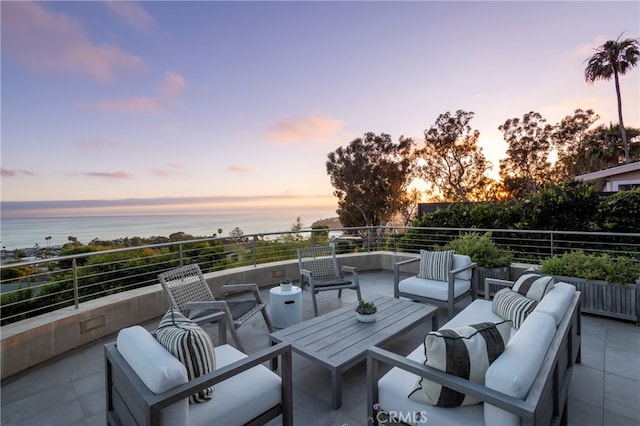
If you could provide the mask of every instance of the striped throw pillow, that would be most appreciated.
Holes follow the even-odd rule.
[[[492,304],[492,311],[504,319],[512,321],[514,329],[518,329],[529,314],[533,311],[538,302],[508,288],[504,288],[496,292]]]
[[[156,333],[156,339],[186,367],[189,381],[193,379],[211,372],[215,370],[215,354],[213,344],[208,334],[197,324],[184,316],[178,311],[170,308],[161,320]],[[206,402],[212,398],[213,387],[209,387],[189,396],[189,403],[195,403]]]
[[[483,385],[485,373],[489,366],[504,350],[509,338],[512,326],[508,320],[497,324],[487,322],[453,329],[446,329],[430,332],[425,338],[424,344],[425,356],[425,365],[471,381]],[[418,403],[443,407],[452,407],[477,404],[479,400],[421,377],[409,395],[410,399]]]
[[[516,281],[511,289],[528,298],[536,300],[538,302],[554,287],[554,279],[550,276],[544,276],[534,273],[530,273],[524,272]]]
[[[419,278],[441,281],[448,281],[448,274],[451,269],[454,251],[452,250],[435,252],[435,251],[420,250],[420,267],[417,276]]]

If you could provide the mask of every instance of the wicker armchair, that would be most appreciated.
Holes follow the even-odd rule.
[[[239,284],[222,286],[221,290],[225,295],[224,300],[216,300],[213,295],[198,265],[190,264],[159,274],[158,277],[171,306],[178,310],[200,325],[219,321],[221,312],[223,313],[227,324],[233,324],[233,327],[227,327],[231,333],[237,348],[242,351],[246,352],[238,334],[237,329],[246,321],[259,312],[262,313],[269,332],[273,331],[272,324],[265,305],[262,301],[257,284]],[[250,300],[236,300],[228,299],[227,296],[249,292],[253,293],[254,298]],[[222,343],[226,342],[226,335],[220,337]]]

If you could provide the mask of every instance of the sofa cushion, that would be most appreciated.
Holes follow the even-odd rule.
[[[216,384],[216,389],[211,400],[205,404],[192,404],[189,408],[189,426],[209,426],[213,424],[217,426],[232,426],[247,423],[258,415],[281,403],[282,397],[281,379],[277,374],[263,365],[258,365]],[[248,356],[228,344],[215,347],[216,367],[220,369]]]
[[[156,333],[156,339],[186,367],[189,380],[193,379],[215,370],[215,355],[212,342],[208,334],[197,324],[184,316],[177,310],[170,308],[161,320]],[[200,391],[189,397],[189,403],[195,403],[205,402],[211,399],[213,386]]]
[[[513,326],[515,329],[519,329],[521,325],[536,306],[537,302],[533,299],[528,298],[508,288],[504,288],[496,292],[492,304],[492,310],[503,319],[512,321]]]
[[[424,364],[431,367],[469,380],[479,384],[484,384],[484,375],[488,367],[503,351],[509,338],[511,330],[511,322],[505,321],[497,324],[491,323],[482,323],[451,329],[442,329],[430,332],[424,339]],[[442,407],[452,407],[475,404],[480,401],[421,377],[413,391],[409,394],[409,398],[420,403]]]
[[[443,251],[434,251],[420,250],[420,265],[417,277],[420,278],[441,281],[448,281],[448,274],[451,269],[453,258],[453,250]]]
[[[116,344],[119,352],[142,381],[153,393],[158,394],[165,392],[188,381],[187,372],[183,364],[169,352],[144,328],[139,326],[133,326],[122,330],[118,333]],[[173,404],[161,410],[161,425],[167,425],[176,426],[185,425],[187,421],[188,405],[187,398]]]
[[[540,275],[535,273],[525,272],[517,278],[513,285],[512,290],[528,298],[536,300],[537,302],[541,301],[546,294],[554,287],[554,281],[553,277]]]
[[[572,300],[576,290],[574,286],[570,284],[560,282],[555,284],[549,293],[539,302],[533,312],[541,312],[551,315],[554,319],[557,327],[563,319]]]
[[[538,312],[532,312],[508,344],[504,352],[487,370],[485,376],[485,386],[520,399],[525,399],[538,373],[556,331],[555,322],[551,316]],[[520,425],[520,419],[516,416],[494,406],[484,403],[484,417],[486,425]]]

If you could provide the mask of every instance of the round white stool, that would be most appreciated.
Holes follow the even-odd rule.
[[[290,291],[283,291],[279,286],[270,289],[269,313],[271,318],[272,324],[275,328],[284,328],[303,321],[303,307],[302,288],[293,285]]]

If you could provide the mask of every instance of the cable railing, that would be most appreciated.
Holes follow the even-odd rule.
[[[437,249],[466,232],[490,233],[492,239],[498,246],[513,251],[513,262],[537,264],[548,257],[575,250],[629,257],[640,263],[640,233],[616,233],[498,229],[398,227],[363,227],[266,233],[179,241],[142,246],[83,252],[64,256],[59,255],[23,260],[4,258],[0,268],[1,275],[0,286],[1,299],[0,316],[2,325],[70,306],[77,308],[81,303],[116,293],[156,284],[158,273],[189,263],[198,263],[204,273],[229,269],[297,259],[296,248],[312,245],[335,244],[337,254],[384,251],[410,253],[418,253],[420,249]]]

